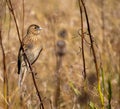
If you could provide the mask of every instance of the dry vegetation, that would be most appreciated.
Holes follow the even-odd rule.
[[[93,36],[95,51],[99,68],[100,75],[99,76],[100,80],[101,88],[104,98],[104,106],[105,107],[101,106],[100,96],[98,92],[97,80],[95,67],[89,39],[85,17],[84,15],[83,19],[85,36],[85,42],[84,47],[86,66],[87,77],[84,81],[83,74],[83,66],[81,50],[81,38],[77,31],[81,29],[81,22],[79,9],[78,0],[24,0],[24,14],[23,11],[23,0],[11,0],[13,8],[18,24],[21,36],[25,36],[27,27],[31,24],[37,24],[44,28],[41,32],[41,42],[39,42],[43,44],[43,50],[39,58],[36,62],[32,67],[36,73],[35,77],[45,109],[54,109],[54,104],[58,99],[57,103],[58,109],[102,109],[120,109],[120,28],[120,4],[119,0],[103,0],[103,4],[100,0],[85,0],[85,4],[88,14],[89,21],[91,30]],[[20,45],[16,28],[13,17],[6,4],[4,0],[0,0],[0,27],[2,39],[2,43],[4,48],[6,63],[6,71],[8,75],[8,79],[9,109],[39,109],[39,100],[36,94],[32,78],[29,72],[27,76],[23,86],[23,93],[24,97],[21,104],[20,97],[20,92],[18,86],[17,61],[17,56]],[[3,56],[2,49],[0,49],[0,109],[3,109],[5,104],[4,103],[5,100],[3,86],[3,74],[4,70],[3,63]],[[60,62],[56,53],[56,44],[58,40],[63,40],[66,44],[66,53],[62,57]],[[57,82],[58,78],[55,73],[58,72],[60,76],[59,88],[60,96],[56,93]],[[111,100],[109,105],[110,96],[112,96]],[[23,13],[24,15],[24,24],[23,21]],[[58,97],[54,97],[57,95]]]

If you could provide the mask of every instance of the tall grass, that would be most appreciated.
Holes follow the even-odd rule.
[[[119,17],[119,8],[120,6],[118,1],[108,0],[97,1],[83,0],[64,0],[59,1],[53,0],[44,1],[38,0],[33,1],[31,0],[27,1],[23,0],[19,2],[16,0],[1,0],[0,3],[0,66],[0,108],[11,109],[32,108],[59,109],[79,109],[83,108],[88,109],[113,109],[111,108],[119,109],[120,99],[120,77],[120,73],[119,39],[120,41],[119,32],[119,26],[120,22]],[[29,65],[32,73],[28,74],[24,84],[24,88],[23,92],[25,96],[22,101],[23,105],[19,104],[19,89],[17,85],[18,78],[16,65],[19,46],[22,45],[21,41],[24,36],[27,26],[31,24],[31,23],[35,23],[39,25],[44,28],[41,34],[41,44],[43,44],[44,48],[39,59],[33,66]],[[56,44],[61,41],[66,43],[65,52],[65,56],[60,54],[63,50]],[[7,6],[3,5],[3,1],[6,2]],[[38,73],[34,73],[35,70]]]

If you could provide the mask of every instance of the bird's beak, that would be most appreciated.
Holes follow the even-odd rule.
[[[38,35],[40,32],[40,30],[44,29],[41,27],[39,27],[38,30]]]
[[[44,28],[40,27],[39,26],[39,30],[42,30]]]

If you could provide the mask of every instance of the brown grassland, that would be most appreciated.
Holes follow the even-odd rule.
[[[35,78],[40,94],[45,109],[120,109],[120,28],[120,0],[84,0],[85,6],[87,10],[88,17],[92,36],[93,36],[93,43],[94,47],[99,70],[99,81],[96,74],[94,59],[92,52],[91,43],[89,39],[89,34],[87,30],[87,25],[85,15],[83,10],[84,48],[86,78],[84,78],[84,72],[82,50],[81,42],[83,33],[82,35],[81,31],[82,29],[81,25],[81,21],[79,5],[79,0],[11,0],[13,8],[13,10],[9,11],[8,5],[5,0],[0,0],[0,33],[2,40],[0,37],[0,42],[2,41],[3,48],[5,54],[4,54],[0,45],[0,109],[38,109],[40,105],[39,99],[36,93],[32,78],[31,73],[28,72],[21,92],[18,86],[17,61],[18,52],[20,45],[13,16],[11,11],[14,11],[17,22],[19,29],[21,38],[25,36],[28,26],[32,24],[36,24],[40,25],[44,29],[41,32],[41,42],[40,42],[43,46],[43,50],[40,55],[37,61],[32,66],[35,76]],[[62,58],[56,55],[57,49],[56,43],[60,40],[64,41],[66,45],[65,48],[65,52]],[[8,88],[6,92],[8,95],[8,99],[6,99],[5,94],[4,79],[5,74],[6,71],[8,83]],[[5,65],[6,69],[4,69],[4,57],[5,55]],[[22,93],[22,99],[19,98]],[[98,82],[100,81],[100,88]]]

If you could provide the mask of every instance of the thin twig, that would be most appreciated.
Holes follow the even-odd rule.
[[[81,0],[85,13],[85,14],[87,25],[88,32],[90,37],[89,36],[90,39],[92,52],[93,54],[95,66],[98,80],[99,80],[99,73],[97,60],[95,50],[94,48],[93,37],[91,33],[89,22],[87,13],[85,5],[83,1],[84,0]]]
[[[11,15],[9,12],[9,18],[10,16],[9,20],[9,24],[8,33],[8,43],[9,41],[10,36],[11,24],[11,18],[12,20]]]
[[[3,46],[2,37],[2,25],[3,27],[2,23],[5,22],[6,16],[5,12],[6,8],[5,9],[6,6],[5,1],[2,1],[0,2],[1,6],[0,13],[1,11],[0,16],[0,44],[2,52],[3,60],[2,59],[3,63],[3,88],[4,102],[4,109],[9,109],[9,104],[8,89],[8,75],[6,69],[6,60],[5,51]]]
[[[82,8],[80,2],[80,0],[78,0],[79,4],[80,13],[81,21],[81,34],[82,32],[81,41],[81,48],[82,52],[83,66],[83,75],[85,81],[86,79],[86,67],[85,60],[84,47],[84,36],[83,23],[83,19]]]
[[[55,97],[54,101],[55,99],[54,106],[55,104],[55,109],[60,109],[60,101],[59,103],[60,99],[60,82],[61,80],[60,69],[62,66],[62,62],[64,54],[65,56],[66,49],[66,45],[65,41],[61,40],[59,40],[58,42],[57,40],[56,47],[56,70],[55,74],[56,78],[56,88],[55,93]]]
[[[60,109],[59,101],[60,99],[60,69],[62,65],[62,57],[58,56],[56,56],[57,60],[56,58],[56,75],[55,73],[56,77],[56,88],[55,92],[56,90],[55,95],[55,107],[56,109]]]
[[[22,12],[23,10],[22,15],[22,38],[23,40],[24,32],[24,21],[25,11],[24,0],[22,0]]]
[[[106,41],[105,37],[106,39],[105,34],[105,25],[104,12],[104,0],[101,0],[101,14],[102,26],[102,34],[103,40],[102,45],[103,43],[103,50],[105,48],[105,39]],[[104,52],[105,51],[103,51],[103,52]]]
[[[95,51],[94,44],[93,37],[91,33],[89,22],[89,21],[86,8],[84,3],[83,0],[81,0],[81,2],[83,6],[85,14],[87,24],[87,28],[89,35],[91,46],[91,48],[94,60],[95,67],[97,76],[98,84],[98,91],[99,93],[102,106],[103,109],[104,109],[104,98],[101,90],[100,81],[100,77],[98,65]]]
[[[3,87],[4,92],[3,90],[4,94],[4,99],[5,97],[4,105],[4,109],[8,109],[9,107],[9,103],[8,105],[9,100],[8,95],[8,76],[6,70],[6,61],[4,47],[3,46],[1,33],[2,31],[1,30],[1,26],[0,29],[0,43],[2,51],[3,61],[3,67],[4,71],[3,76],[4,80]],[[7,102],[6,103],[6,101],[7,101]]]
[[[7,4],[8,7],[13,16],[15,23],[17,31],[18,36],[20,43],[21,45],[22,43],[20,36],[19,28],[17,22],[14,11],[12,5],[11,0],[6,0]]]
[[[86,37],[83,37],[83,39],[86,43],[86,44],[90,45],[90,43],[84,38]],[[81,38],[82,38],[82,34],[79,32],[82,30],[79,30],[78,33]],[[84,36],[85,36],[86,35],[90,35],[86,32],[83,32]]]

